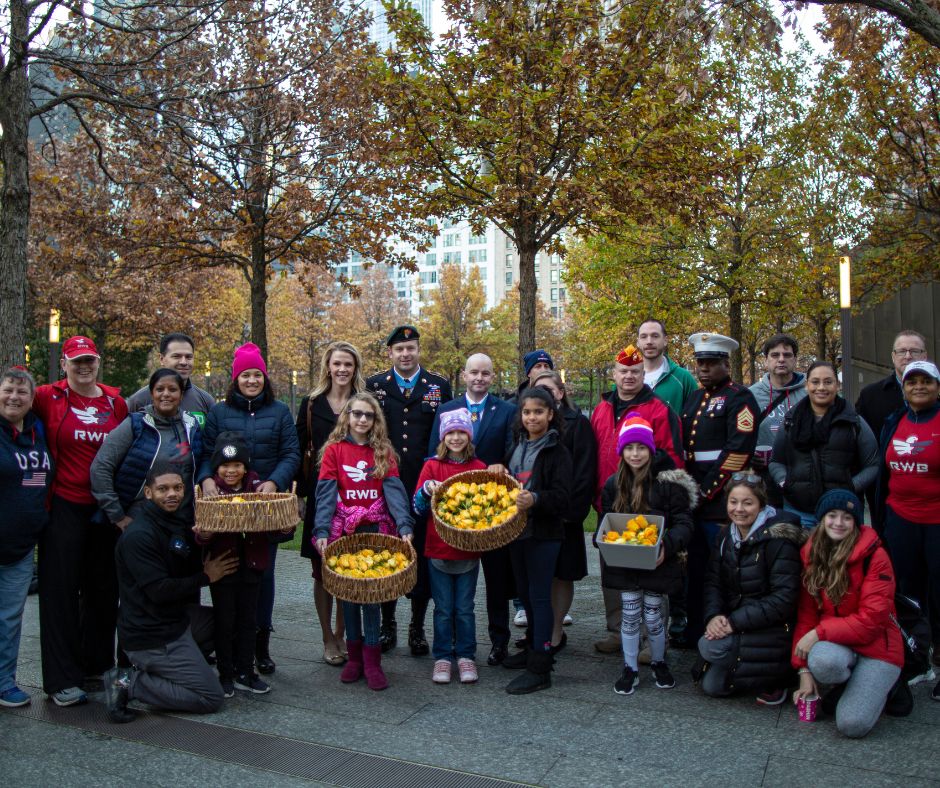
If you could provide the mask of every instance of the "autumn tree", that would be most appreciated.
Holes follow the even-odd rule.
[[[836,20],[838,37],[847,42],[855,32],[859,13],[863,14],[875,24],[889,28],[905,28],[923,39],[926,44],[936,49],[940,48],[940,8],[934,0],[857,0],[853,3],[842,0],[783,0],[785,8],[791,12],[799,11],[809,5],[822,6],[833,11],[832,17]],[[883,15],[891,18],[891,21],[885,19]]]
[[[487,352],[483,332],[483,319],[486,303],[485,290],[478,267],[472,266],[467,272],[459,265],[445,265],[440,268],[437,287],[426,292],[420,314],[422,354],[423,363],[448,377],[453,388],[458,385],[460,373],[468,356],[478,352]]]
[[[562,235],[609,223],[623,215],[649,216],[665,203],[691,207],[698,197],[698,169],[706,166],[696,158],[698,131],[691,123],[698,82],[699,29],[694,15],[680,13],[676,4],[645,0],[623,4],[611,15],[601,0],[553,0],[537,3],[506,3],[501,0],[444,0],[444,10],[451,28],[436,41],[407,2],[389,4],[388,19],[398,45],[388,55],[386,112],[397,137],[407,147],[412,201],[427,215],[465,217],[479,225],[491,220],[515,243],[520,259],[518,358],[536,345],[536,286],[534,268],[536,253],[561,249]]]
[[[389,366],[385,341],[394,327],[412,321],[409,302],[398,297],[394,286],[388,275],[388,269],[383,266],[372,266],[366,270],[358,286],[350,293],[345,294],[331,309],[327,323],[328,340],[345,340],[356,346],[362,355],[365,374],[371,374]]]
[[[176,96],[170,74],[144,72],[139,78],[157,80],[165,96],[159,116],[103,117],[119,150],[108,160],[141,218],[132,225],[135,249],[156,261],[191,270],[222,265],[240,270],[251,293],[251,337],[265,352],[268,345],[266,306],[272,274],[285,268],[302,272],[328,268],[356,251],[372,261],[397,261],[387,241],[390,235],[412,240],[419,225],[409,222],[407,205],[395,196],[401,173],[382,164],[384,154],[392,147],[377,110],[377,86],[370,80],[369,65],[375,53],[367,38],[368,17],[355,8],[330,0],[230,0],[215,23],[194,34],[185,49],[186,65],[202,85],[199,93]]]
[[[11,0],[0,7],[0,167],[3,176],[0,188],[0,363],[5,364],[23,359],[26,302],[30,199],[28,136],[30,121],[35,119],[45,126],[51,146],[65,133],[88,134],[103,153],[105,141],[87,124],[87,110],[93,106],[109,106],[111,113],[156,111],[164,97],[149,90],[145,83],[127,76],[170,69],[175,75],[174,94],[181,95],[192,89],[186,64],[174,59],[175,48],[208,22],[225,3],[221,0],[169,0],[143,4],[98,0],[94,3],[30,0]]]

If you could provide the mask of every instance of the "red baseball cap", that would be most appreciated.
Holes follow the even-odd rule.
[[[65,359],[70,361],[80,357],[91,356],[100,359],[100,355],[93,341],[89,338],[79,335],[71,337],[63,344],[62,355]]]

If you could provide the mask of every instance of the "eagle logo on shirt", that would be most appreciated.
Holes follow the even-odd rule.
[[[893,439],[893,448],[899,456],[915,456],[925,451],[928,446],[932,445],[933,441],[929,440],[918,441],[916,435],[911,435],[905,440]]]
[[[97,407],[91,405],[84,409],[71,406],[70,409],[81,422],[86,425],[102,425],[106,423],[110,416],[110,411],[99,411]]]
[[[342,468],[353,483],[360,483],[365,481],[371,477],[375,467],[368,467],[366,460],[360,460],[355,466],[351,466],[343,464]]]

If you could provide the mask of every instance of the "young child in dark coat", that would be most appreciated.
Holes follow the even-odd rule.
[[[194,527],[197,543],[205,545],[208,559],[228,553],[240,557],[239,570],[210,585],[214,614],[214,639],[219,677],[226,698],[232,698],[236,689],[261,695],[271,689],[254,671],[257,603],[261,579],[270,562],[268,534],[262,532],[240,533],[203,533]],[[249,448],[239,432],[222,432],[217,438],[211,460],[213,479],[220,495],[229,495],[256,491],[263,481],[250,467]]]

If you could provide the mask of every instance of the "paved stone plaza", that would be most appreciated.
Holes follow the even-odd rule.
[[[914,714],[905,719],[883,719],[866,739],[854,742],[838,735],[831,720],[800,724],[792,706],[762,708],[750,697],[721,701],[705,699],[688,678],[691,654],[674,652],[670,658],[679,685],[673,690],[657,690],[642,667],[640,689],[631,697],[616,696],[612,685],[619,672],[619,657],[597,655],[591,643],[603,634],[596,552],[589,547],[591,576],[578,585],[567,647],[559,656],[552,690],[511,698],[502,690],[514,673],[484,665],[488,649],[481,582],[477,595],[480,679],[477,686],[435,685],[430,681],[431,657],[413,659],[402,645],[384,663],[392,686],[382,694],[340,684],[339,669],[324,664],[313,612],[308,562],[294,552],[282,551],[278,560],[278,595],[272,653],[278,664],[269,695],[228,700],[222,713],[206,718],[147,715],[127,726],[110,726],[96,702],[83,709],[57,709],[41,697],[37,599],[29,597],[18,677],[34,698],[31,709],[0,712],[0,765],[5,786],[231,785],[466,786],[499,784],[473,775],[553,788],[627,785],[822,786],[940,785],[940,704],[929,699],[931,684],[916,686]],[[407,625],[409,615],[406,602],[398,618]]]

